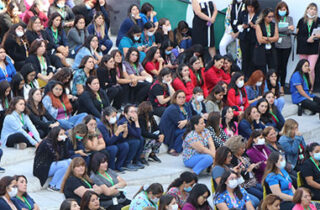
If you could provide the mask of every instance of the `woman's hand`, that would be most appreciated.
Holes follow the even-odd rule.
[[[178,128],[180,129],[184,128],[188,121],[186,120],[181,120],[183,121],[179,121],[178,124]]]
[[[162,143],[164,141],[164,137],[166,137],[162,134],[161,133],[158,137],[158,142]]]
[[[307,40],[308,43],[314,43],[314,40],[315,36],[313,35],[311,35]]]

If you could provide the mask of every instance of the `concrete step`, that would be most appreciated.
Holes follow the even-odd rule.
[[[35,155],[35,148],[27,148],[23,150],[19,150],[12,148],[3,147],[1,148],[3,151],[3,156],[2,156],[0,165],[3,166],[13,165],[14,164],[28,160],[33,160]]]

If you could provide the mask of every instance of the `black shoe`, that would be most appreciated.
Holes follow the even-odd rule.
[[[5,169],[1,167],[0,168],[0,173],[5,173]]]
[[[151,158],[151,161],[155,161],[161,163],[161,160],[154,154],[150,154],[148,159],[150,160]]]
[[[149,166],[149,165],[148,161],[144,158],[141,158],[140,161],[142,164]]]

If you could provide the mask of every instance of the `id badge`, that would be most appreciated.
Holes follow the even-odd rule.
[[[266,44],[265,47],[266,50],[270,50],[272,48],[271,44]]]
[[[118,201],[117,197],[113,197],[112,199],[113,203],[113,205],[118,205]]]
[[[282,42],[282,38],[279,38],[278,41],[279,44],[283,43]]]
[[[250,32],[250,28],[247,28],[247,32]]]
[[[238,20],[235,19],[233,22],[233,25],[237,25]]]

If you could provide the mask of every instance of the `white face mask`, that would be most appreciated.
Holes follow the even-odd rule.
[[[178,204],[173,204],[175,205],[171,205],[171,210],[178,210]]]
[[[260,81],[256,83],[256,86],[260,87],[262,84],[262,82]]]
[[[197,95],[196,99],[198,102],[202,102],[204,100],[204,96],[202,95],[198,96]]]
[[[169,31],[173,30],[172,29],[171,25],[166,29]]]
[[[22,31],[16,31],[16,35],[19,37],[22,37],[24,34],[24,32]]]
[[[56,7],[62,8],[66,5],[64,3],[60,3],[56,5],[58,6]]]
[[[227,185],[229,188],[234,189],[238,186],[238,180],[236,179],[232,180],[230,180]]]
[[[244,183],[245,181],[241,175],[237,180],[238,185],[240,185]]]
[[[280,169],[284,169],[286,165],[286,160],[285,159],[281,161],[279,166],[276,166]]]
[[[67,137],[66,135],[59,135],[58,138],[59,140],[64,141],[68,138]]]
[[[315,15],[310,15],[312,14],[307,13],[308,18],[312,19],[315,18]]]
[[[162,83],[167,84],[171,84],[172,80],[171,78],[169,81],[167,81],[163,80]]]
[[[11,190],[9,193],[8,191],[9,197],[13,198],[12,197],[16,196],[17,192],[18,191],[16,187],[11,188]]]
[[[242,88],[244,85],[244,81],[242,80],[238,82],[237,85],[238,88]]]
[[[115,124],[117,119],[117,117],[111,117],[109,120],[110,125],[111,124]]]
[[[153,36],[154,33],[153,32],[149,32],[148,30],[147,35],[148,36],[150,37]]]
[[[259,141],[255,144],[258,145],[264,145],[265,143],[265,139],[263,138],[258,138],[260,139],[256,139]]]
[[[158,204],[159,198],[152,198],[154,199],[150,199],[154,204]]]

